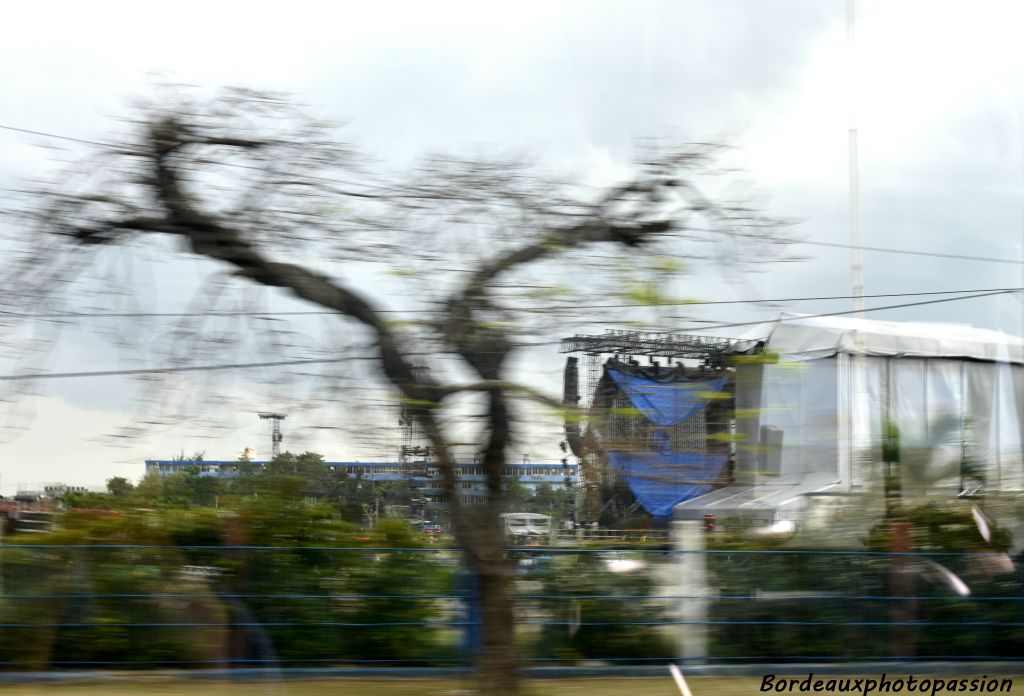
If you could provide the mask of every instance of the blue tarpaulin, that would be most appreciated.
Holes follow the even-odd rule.
[[[712,485],[699,482],[716,480],[727,460],[726,455],[707,455],[677,452],[613,452],[608,453],[610,465],[624,478],[635,498],[649,514],[660,517],[670,515],[674,505],[709,492]]]
[[[723,454],[702,454],[672,450],[669,429],[686,421],[700,413],[712,398],[721,393],[727,382],[725,378],[697,381],[660,381],[608,368],[607,373],[633,406],[657,428],[654,434],[655,451],[637,452],[608,451],[609,463],[624,479],[636,499],[650,515],[669,516],[674,505],[711,491],[710,483],[719,477],[728,457]]]
[[[719,394],[728,380],[722,378],[703,381],[682,382],[678,381],[663,382],[625,373],[612,369],[606,371],[618,387],[629,399],[635,408],[641,411],[646,418],[657,426],[673,426],[691,418],[702,410],[708,403],[710,394]]]

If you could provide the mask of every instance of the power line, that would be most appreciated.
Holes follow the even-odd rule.
[[[1016,260],[1004,258],[977,256],[884,247],[856,245],[845,243],[817,241],[811,240],[800,240],[792,243],[826,247],[850,249],[858,249],[876,252],[975,261],[1024,265],[1024,260]],[[107,143],[18,127],[0,124],[0,129],[9,131],[103,147],[120,147],[112,143]],[[231,165],[246,168],[256,168],[248,165]],[[871,294],[863,297],[873,297]],[[366,195],[356,193],[355,195]]]
[[[182,366],[155,368],[146,368],[119,370],[73,372],[54,373],[56,372],[30,374],[0,375],[0,381],[21,381],[39,379],[83,378],[94,377],[126,376],[156,374],[253,368],[321,364],[338,363],[356,360],[376,360],[376,357],[350,357],[341,358],[310,359],[245,363]]]
[[[632,303],[597,305],[573,305],[574,308],[609,309],[622,307],[671,306],[741,304],[776,303],[812,301],[844,300],[853,299],[853,295],[833,295],[829,296],[813,296],[761,299],[750,299],[707,301],[690,301],[686,300],[662,302],[656,304]],[[984,293],[995,294],[1017,292],[1024,290],[1024,288],[986,288],[955,290],[865,294],[860,297],[869,298],[906,297],[944,295],[972,293]]]
[[[128,150],[140,153],[147,152],[141,147],[127,147],[115,144],[79,138],[0,124],[0,129],[83,144],[107,148],[115,148],[123,151]],[[225,162],[224,165],[230,167],[254,170],[259,170],[262,168],[252,165],[248,165],[237,162]],[[363,198],[377,198],[375,194],[351,191],[338,191],[346,195]],[[306,179],[336,184],[340,182],[324,177],[311,176],[307,174]]]
[[[56,134],[0,124],[0,129],[32,135],[57,139],[84,144],[94,145],[104,147],[116,147],[115,144],[78,138]]]
[[[925,256],[952,259],[1023,265],[1024,260],[1018,260],[1003,258],[966,255],[924,251],[859,245],[860,250],[919,256]],[[793,243],[829,247],[851,249],[856,247],[851,244],[804,240]],[[870,297],[868,294],[863,297]]]
[[[305,310],[283,311],[238,310],[233,311],[185,312],[75,312],[53,313],[25,313],[0,311],[0,315],[22,319],[167,318],[209,317],[286,316],[345,315],[334,310]],[[697,306],[843,300],[852,299],[851,295],[829,295],[779,298],[706,301],[676,300],[655,303],[575,304],[564,308],[569,309],[605,309],[670,306]],[[865,294],[864,298],[910,297],[975,293],[996,294],[1018,292],[1024,288],[984,288],[932,291]],[[421,309],[379,309],[377,313],[420,314],[430,314],[441,310]]]
[[[0,375],[0,381],[21,381],[37,379],[82,378],[95,377],[123,376],[237,369],[337,363],[358,360],[375,360],[379,358],[368,356],[351,356],[343,358],[331,358],[242,363],[119,370],[9,375]],[[1023,289],[1007,289],[957,297],[936,299],[917,302],[866,308],[862,312],[872,312],[942,303],[1019,292]],[[854,314],[858,310],[848,310],[772,320],[763,320],[720,324],[708,326],[696,327],[701,330],[759,325],[776,321],[782,322]],[[541,347],[551,345],[559,345],[560,341],[527,343],[519,347]],[[673,331],[677,333],[686,329]]]
[[[930,300],[867,308],[860,310],[849,310],[797,316],[790,318],[780,318],[776,320],[763,320],[743,322],[717,324],[695,327],[693,329],[705,330],[753,326],[777,321],[781,322],[850,315],[854,314],[920,306],[1013,293],[1019,292],[1023,289],[1007,289],[957,297]],[[658,333],[678,333],[687,330],[682,329],[671,332],[655,332]]]

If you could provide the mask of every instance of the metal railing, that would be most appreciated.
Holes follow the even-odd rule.
[[[665,529],[609,529],[586,527],[571,530],[563,528],[556,529],[553,533],[553,538],[556,543],[608,542],[639,543],[669,543],[669,531]]]

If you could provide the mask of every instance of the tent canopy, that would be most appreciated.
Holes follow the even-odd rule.
[[[760,325],[745,335],[743,339],[758,339],[765,342],[767,350],[790,360],[809,360],[834,356],[840,353],[892,357],[925,357],[1020,363],[1024,363],[1024,339],[997,331],[953,324],[884,321],[831,316],[819,317],[784,314],[776,321]]]
[[[755,339],[780,358],[779,362],[745,364],[737,367],[736,406],[753,416],[737,420],[738,445],[735,483],[675,507],[677,517],[695,519],[706,513],[771,520],[773,514],[805,503],[810,494],[825,490],[842,493],[862,491],[878,482],[886,422],[896,424],[900,433],[904,494],[913,488],[925,494],[959,492],[980,481],[987,492],[1020,492],[1024,485],[1024,340],[1000,332],[952,324],[883,321],[838,317],[783,315],[777,321],[763,324],[743,336],[741,343]]]

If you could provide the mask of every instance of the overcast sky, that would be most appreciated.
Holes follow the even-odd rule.
[[[848,130],[852,104],[859,130],[864,245],[1021,261],[1024,255],[1024,130],[1022,124],[1024,53],[1018,49],[1024,6],[1014,2],[893,2],[858,0],[855,63],[850,61],[844,0],[587,2],[176,3],[158,7],[135,3],[15,4],[8,8],[0,42],[0,125],[99,140],[114,129],[130,98],[150,92],[155,71],[174,81],[287,90],[326,118],[348,121],[348,133],[368,151],[398,166],[426,151],[500,149],[534,152],[549,166],[606,182],[627,171],[638,138],[653,136],[725,140],[737,146],[729,162],[742,168],[774,214],[800,220],[799,233],[812,242],[849,243]],[[212,441],[172,428],[115,447],[96,437],[129,423],[136,404],[130,384],[110,378],[54,382],[31,401],[23,434],[0,445],[0,492],[50,480],[96,485],[113,475],[141,476],[143,459],[205,449],[210,458],[234,458],[246,445],[266,454],[266,432],[251,412],[238,415],[238,429]],[[850,294],[850,250],[803,244],[806,263],[766,265],[737,286],[719,271],[695,273],[676,288],[681,294],[710,300]],[[1022,265],[865,251],[866,293],[891,293],[1021,286]],[[1014,295],[874,313],[877,318],[961,322],[1020,334],[1024,311]],[[55,161],[78,151],[69,143],[0,130],[0,185],[7,188],[52,170]],[[286,422],[287,447],[316,449],[333,459],[374,455],[298,416]],[[50,367],[84,370],[124,367],[100,343],[72,332]],[[162,268],[161,297],[183,297],[200,275],[191,265]],[[700,312],[705,320],[742,321],[769,317],[779,309],[730,305]],[[535,354],[522,362],[532,381],[559,391],[557,360]],[[848,310],[849,301],[787,304],[790,311]],[[529,449],[537,460],[555,457],[557,434]],[[868,307],[901,302],[894,298],[865,301]]]

